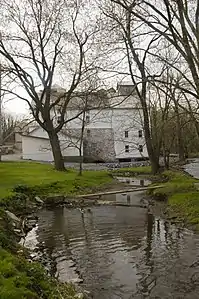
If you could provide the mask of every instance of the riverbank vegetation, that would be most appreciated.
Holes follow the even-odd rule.
[[[29,262],[27,259],[27,252],[22,249],[18,244],[19,239],[15,233],[14,233],[12,221],[7,216],[4,210],[0,208],[0,299],[17,299],[21,298],[28,299],[37,299],[41,298],[48,299],[63,299],[61,298],[70,299],[75,298],[76,293],[73,286],[65,284],[60,284],[54,279],[48,276],[42,266],[36,263]]]
[[[170,218],[174,218],[185,223],[185,225],[196,225],[199,229],[199,187],[198,189],[199,180],[195,179],[182,171],[177,171],[173,170],[171,171],[166,171],[162,173],[166,180],[164,183],[164,187],[160,189],[156,189],[150,192],[155,199],[164,200],[168,200],[168,206],[167,210]]]

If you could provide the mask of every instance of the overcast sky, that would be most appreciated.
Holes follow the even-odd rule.
[[[22,114],[26,114],[28,113],[28,109],[27,104],[23,101],[19,99],[15,99],[11,101],[4,101],[3,106],[5,110],[12,113],[13,115],[13,113],[20,116]]]

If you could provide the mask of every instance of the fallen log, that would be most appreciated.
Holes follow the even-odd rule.
[[[163,188],[164,186],[165,185],[160,185],[158,186],[151,186],[147,187],[135,188],[119,190],[108,191],[104,192],[89,194],[79,195],[75,197],[78,198],[85,198],[100,197],[104,195],[118,194],[123,193],[129,193],[133,192],[144,191],[156,189]]]
[[[114,206],[118,207],[116,206],[129,207],[134,207],[139,208],[148,209],[148,206],[147,205],[135,204],[128,204],[117,202],[105,202],[107,201],[100,202],[99,200],[98,204],[104,206]]]

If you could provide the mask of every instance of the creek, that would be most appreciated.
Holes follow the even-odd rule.
[[[152,214],[150,210],[138,207],[124,206],[106,206],[102,205],[85,209],[83,215],[79,209],[68,209],[64,207],[59,207],[52,209],[43,209],[38,212],[38,219],[37,226],[27,234],[25,245],[33,250],[33,258],[39,258],[43,262],[53,275],[63,282],[69,281],[81,284],[82,288],[88,290],[92,295],[94,299],[130,299],[153,298],[198,299],[199,289],[199,235],[189,230],[181,228],[163,219],[158,215]],[[135,193],[110,195],[101,199],[110,201],[139,203],[145,200],[143,192],[133,192]],[[129,184],[133,185],[136,180],[128,178]],[[126,179],[120,177],[121,181]]]

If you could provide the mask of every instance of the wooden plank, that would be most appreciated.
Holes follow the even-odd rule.
[[[147,187],[135,188],[119,190],[103,192],[91,194],[87,194],[81,195],[76,196],[76,198],[85,198],[83,197],[87,198],[98,197],[105,195],[108,195],[124,193],[128,193],[142,191],[150,190],[155,189],[163,188],[164,186],[165,185],[161,185],[159,186],[151,186]]]

